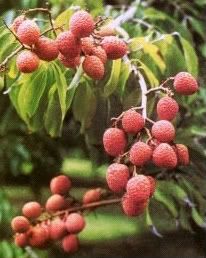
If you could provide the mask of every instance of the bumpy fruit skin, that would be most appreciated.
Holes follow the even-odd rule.
[[[127,143],[126,137],[124,131],[120,129],[116,128],[108,128],[104,133],[103,138],[103,142],[104,148],[107,153],[108,154],[115,157],[123,153]]]
[[[38,26],[34,21],[30,20],[24,20],[19,26],[17,31],[17,35],[19,39],[22,43],[30,46],[34,44],[39,40],[40,34],[40,30]]]
[[[11,26],[11,28],[16,34],[17,32],[17,31],[21,23],[26,19],[25,15],[21,15],[17,17],[16,17],[13,22]]]
[[[69,23],[69,27],[71,31],[76,37],[80,38],[87,37],[93,32],[95,24],[93,19],[91,15],[88,12],[81,10],[73,14],[71,18]]]
[[[83,69],[86,74],[93,79],[97,80],[101,80],[104,76],[105,68],[104,70],[104,65],[100,59],[96,56],[92,55],[93,56],[86,56],[83,62]]]
[[[96,56],[101,60],[103,64],[105,64],[107,60],[107,55],[105,51],[101,46],[96,46],[98,47],[94,47],[92,51],[92,55]]]
[[[58,48],[60,52],[61,53],[69,58],[73,58],[79,55],[80,55],[81,49],[81,41],[76,38],[70,31],[66,31],[64,32],[63,32],[58,35],[56,40]]]
[[[147,200],[144,202],[137,203],[133,201],[133,199],[127,194],[125,194],[122,198],[122,202],[121,202],[123,210],[125,214],[126,215],[131,217],[134,216],[138,216],[142,214],[145,210],[148,204],[148,200]]]
[[[26,50],[25,50],[18,54],[16,61],[18,69],[23,73],[29,73],[33,72],[38,69],[39,65],[39,61],[40,63],[38,56],[34,53],[30,51]]]
[[[22,211],[23,215],[28,218],[36,218],[40,216],[41,214],[41,205],[37,202],[29,202],[27,203],[23,206]]]
[[[123,191],[125,188],[127,184],[129,177],[129,170],[127,166],[123,164],[115,163],[113,163],[108,167],[106,175],[106,179],[108,186],[112,191],[117,193]]]
[[[77,56],[73,58],[68,58],[68,57],[63,55],[60,53],[58,57],[58,58],[63,65],[68,68],[74,69],[78,66],[80,65],[80,55]]]
[[[148,200],[150,196],[151,188],[150,182],[148,178],[146,176],[142,175],[137,175],[129,180],[126,188],[128,196],[136,203],[140,203],[144,202]]]
[[[99,201],[101,197],[101,188],[96,188],[98,189],[93,189],[89,190],[86,192],[85,193],[83,197],[83,204],[86,204]]]
[[[157,104],[157,111],[158,117],[162,120],[169,120],[169,121],[173,120],[176,116],[179,110],[179,107],[178,103],[172,98],[167,96],[160,99]]]
[[[163,142],[170,142],[174,140],[175,136],[175,129],[171,122],[170,122],[166,120],[162,120],[155,122],[152,128],[151,133],[152,131],[152,136],[158,140],[158,141]]]
[[[96,30],[95,33],[99,36],[103,37],[108,36],[115,36],[116,34],[115,29],[110,25],[106,25],[104,26],[103,26],[99,29],[101,30]]]
[[[23,233],[29,230],[30,226],[30,224],[28,220],[28,219],[23,216],[18,216],[14,218],[13,219],[11,223],[11,226],[13,230],[14,231],[18,233]]]
[[[156,166],[164,168],[168,168],[171,169],[176,167],[177,165],[177,156],[175,152],[171,146],[169,144],[165,143],[160,143],[156,148],[153,153],[153,162]]]
[[[16,234],[14,240],[16,246],[23,248],[27,246],[28,244],[28,237],[26,233],[21,233],[23,234]]]
[[[64,197],[58,194],[53,194],[55,195],[50,196],[47,201],[46,204],[46,210],[52,212],[53,212],[63,209],[65,206],[65,201]]]
[[[44,247],[44,246],[48,240],[48,233],[45,228],[40,226],[35,226],[37,227],[34,227],[30,230],[29,235],[29,245],[33,247],[40,248]]]
[[[52,39],[42,36],[42,38],[41,36],[37,42],[34,47],[34,51],[41,60],[50,61],[55,60],[58,56],[59,52],[56,41]]]
[[[151,186],[150,191],[150,197],[152,197],[155,191],[156,187],[156,185],[157,183],[155,178],[151,176],[147,176],[148,180],[149,178],[150,184],[150,188]]]
[[[187,146],[186,146],[182,144],[177,144],[175,145],[176,147],[176,152],[178,160],[178,164],[181,165],[185,166],[189,165],[190,162],[189,153]]]
[[[94,47],[95,49],[95,43],[93,38],[89,37],[84,37],[86,38],[82,38],[81,41],[81,48],[85,55],[92,55],[93,49]]]
[[[103,48],[106,52],[108,59],[114,60],[117,59],[121,58],[125,55],[127,51],[127,47],[126,43],[122,40],[114,36],[107,36],[109,37],[105,37],[101,43],[101,44]]]
[[[53,194],[58,194],[63,195],[67,194],[70,189],[72,184],[71,185],[71,181],[67,176],[61,175],[56,177],[55,177],[51,180],[50,185],[50,189]]]
[[[143,118],[140,114],[133,110],[129,110],[125,112],[122,118],[122,126],[125,132],[130,133],[136,134],[137,133],[144,127],[145,123]]]
[[[62,242],[62,246],[64,251],[68,253],[73,253],[77,251],[79,247],[79,241],[76,235],[72,234],[69,235],[65,237],[64,238]]]
[[[175,76],[174,83],[174,87],[177,93],[184,95],[191,95],[198,91],[199,86],[195,78],[190,74],[186,72],[180,72]]]
[[[138,166],[142,166],[150,160],[152,156],[152,151],[151,147],[147,144],[143,142],[139,141],[140,142],[135,143],[131,148],[129,152],[129,159],[132,164]]]
[[[65,223],[67,231],[70,233],[78,233],[84,229],[85,225],[85,221],[82,215],[81,215],[77,213],[71,213],[67,218]]]
[[[63,238],[67,233],[66,227],[65,223],[60,219],[58,218],[56,219],[51,222],[50,229],[50,239],[55,240],[59,240]]]

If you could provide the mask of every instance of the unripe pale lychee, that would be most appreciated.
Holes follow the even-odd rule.
[[[170,122],[166,120],[162,120],[158,121],[153,124],[151,132],[152,132],[152,136],[158,140],[158,141],[163,142],[170,142],[174,140],[175,136],[175,129],[171,122]]]
[[[60,61],[65,67],[73,69],[80,65],[80,60],[81,62],[80,55],[77,56],[73,58],[68,58],[70,57],[65,56],[60,53],[58,57],[58,58]]]
[[[151,191],[151,187],[149,179],[148,180],[147,176],[141,175],[136,175],[128,181],[126,189],[128,195],[134,202],[139,203],[147,201],[149,199]]]
[[[36,218],[40,216],[41,214],[41,205],[37,202],[29,202],[27,203],[23,206],[22,211],[23,215],[28,218]]]
[[[28,237],[26,233],[22,233],[20,234],[16,234],[14,238],[15,245],[21,248],[23,248],[27,246],[28,244]]]
[[[81,41],[81,48],[85,55],[92,55],[93,49],[94,47],[95,49],[95,43],[93,38],[89,37],[84,37],[86,38],[82,38]]]
[[[103,138],[103,142],[104,148],[107,153],[108,154],[115,157],[123,153],[127,143],[126,137],[124,131],[120,129],[116,128],[108,128],[104,133]]]
[[[35,44],[39,40],[40,34],[40,30],[38,26],[34,21],[30,20],[26,19],[28,20],[23,21],[19,26],[17,31],[17,35],[19,39],[22,43],[30,46],[31,45]]]
[[[83,216],[78,213],[73,213],[69,214],[67,218],[65,223],[67,231],[70,233],[78,233],[84,229],[85,225],[85,221]]]
[[[140,142],[135,143],[131,148],[129,152],[129,159],[132,164],[138,166],[142,166],[150,160],[152,156],[152,151],[151,147],[147,144],[143,142],[139,141]]]
[[[103,26],[98,30],[95,31],[95,34],[102,37],[111,36],[115,36],[116,34],[115,29],[110,25],[106,25],[104,26]]]
[[[17,17],[16,17],[13,22],[11,26],[11,28],[16,34],[17,32],[17,31],[21,23],[26,19],[25,15],[21,15]]]
[[[63,238],[67,233],[65,222],[58,218],[56,219],[51,222],[50,229],[50,238],[53,240],[59,240]]]
[[[135,111],[130,109],[131,110],[126,111],[123,115],[122,120],[122,126],[125,132],[130,133],[137,133],[143,128],[145,123],[143,118],[140,114]]]
[[[189,165],[190,160],[189,157],[189,152],[187,146],[186,146],[182,144],[177,144],[175,145],[176,149],[176,152],[178,160],[178,164],[181,165],[185,166]]]
[[[125,215],[130,216],[137,216],[142,214],[145,210],[148,204],[148,200],[147,200],[144,202],[137,203],[133,201],[133,199],[127,194],[125,194],[122,198],[122,202],[121,202],[123,210],[125,214]]]
[[[184,95],[191,95],[198,91],[198,84],[196,80],[192,75],[187,72],[180,72],[175,76],[174,83],[174,87],[177,93]]]
[[[101,80],[104,76],[104,74],[105,70],[104,65],[100,59],[96,56],[92,55],[93,56],[86,56],[83,62],[83,69],[86,74],[93,79],[97,80]]]
[[[69,23],[69,27],[71,31],[75,36],[80,38],[87,37],[93,32],[95,24],[93,19],[91,15],[88,12],[81,10],[73,14],[71,18]]]
[[[23,233],[29,230],[30,226],[30,224],[28,220],[28,219],[23,216],[18,216],[14,218],[13,219],[11,223],[11,226],[13,230],[14,231],[18,233]]]
[[[101,60],[103,64],[105,64],[107,60],[107,55],[105,51],[101,46],[96,46],[98,47],[94,47],[92,51],[92,55],[96,56]]]
[[[107,170],[106,178],[108,186],[113,192],[120,192],[125,189],[126,186],[129,178],[129,170],[127,166],[123,164],[115,163],[109,166]]]
[[[153,161],[156,166],[164,168],[169,168],[171,169],[176,167],[177,165],[177,156],[175,152],[171,146],[169,144],[165,143],[160,143],[156,148],[153,153]]]
[[[77,236],[73,234],[72,234],[65,236],[62,242],[62,246],[64,251],[68,253],[73,253],[77,251],[79,246],[79,241]]]
[[[55,195],[50,196],[47,201],[46,204],[46,210],[52,212],[53,212],[63,209],[65,206],[65,201],[64,197],[58,194],[53,194]]]
[[[93,189],[89,190],[86,192],[85,193],[83,197],[83,204],[86,204],[99,201],[101,196],[101,188],[96,188],[98,189]]]
[[[38,56],[41,60],[50,61],[55,60],[58,56],[59,52],[56,41],[52,39],[42,36],[42,38],[41,36],[37,42],[34,47],[34,51]]]
[[[179,106],[178,103],[172,98],[167,96],[160,99],[157,104],[157,111],[158,117],[162,120],[173,120],[176,116],[179,110]]]
[[[19,54],[18,55],[16,60],[17,66],[20,71],[24,73],[29,73],[34,72],[38,68],[40,60],[39,60],[38,56],[34,53],[28,50],[24,50]]]
[[[102,46],[106,52],[107,56],[108,59],[112,59],[113,60],[118,59],[122,57],[126,54],[127,50],[127,46],[125,42],[122,40],[114,36],[107,36],[109,37],[105,37],[101,43]]]
[[[80,55],[81,49],[81,41],[74,36],[70,31],[66,31],[64,32],[63,32],[58,35],[56,40],[59,51],[65,56],[66,56],[69,58],[73,58],[79,55]]]
[[[29,244],[31,247],[35,247],[40,248],[44,247],[44,246],[48,240],[48,234],[45,229],[46,228],[39,226],[35,226],[37,227],[34,227],[30,230],[29,235]]]
[[[68,177],[64,175],[60,175],[60,176],[55,177],[51,180],[50,185],[50,189],[53,194],[58,194],[63,195],[67,194],[71,187],[71,181]]]
[[[155,178],[151,176],[147,176],[148,180],[149,178],[151,188],[150,189],[150,197],[152,197],[155,191],[156,187],[156,179]]]

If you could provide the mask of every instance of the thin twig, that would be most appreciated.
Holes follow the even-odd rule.
[[[63,24],[63,25],[56,27],[50,28],[41,33],[41,37],[42,36],[47,33],[51,31],[55,30],[55,31],[59,29],[62,30],[64,25],[66,24]]]
[[[22,50],[24,49],[24,46],[20,46],[15,50],[9,55],[8,55],[0,65],[0,72],[1,72],[5,71],[7,63],[8,63],[10,59],[11,59]]]
[[[54,32],[55,37],[57,37],[57,34],[55,30],[54,25],[52,18],[51,12],[48,10],[48,14],[50,23],[52,28],[53,34]]]
[[[9,27],[5,21],[4,19],[3,22],[6,27],[16,39],[23,47],[23,45],[22,43],[14,31]]]

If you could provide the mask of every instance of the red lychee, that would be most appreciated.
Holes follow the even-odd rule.
[[[38,56],[34,53],[28,50],[25,50],[18,54],[16,61],[18,69],[23,73],[29,73],[33,72],[38,69],[39,63],[40,62]]]
[[[63,195],[67,194],[70,189],[72,184],[71,185],[71,180],[69,179],[70,178],[64,175],[60,175],[60,176],[55,177],[51,180],[50,185],[50,189],[53,194],[58,194]]]
[[[84,229],[85,225],[85,221],[83,216],[78,213],[73,213],[69,214],[67,218],[65,223],[67,231],[70,233],[78,233]]]
[[[28,19],[24,21],[19,25],[17,32],[17,35],[19,39],[22,43],[30,46],[31,45],[35,44],[39,40],[40,34],[40,30],[38,26],[33,20],[28,20]]]
[[[37,227],[34,227],[30,230],[29,235],[29,245],[33,247],[41,248],[44,247],[44,246],[48,240],[48,234],[44,227],[39,226],[35,226]]]
[[[127,194],[125,194],[122,198],[122,207],[125,214],[125,215],[130,216],[137,216],[142,214],[145,210],[148,204],[148,200],[147,200],[143,202],[138,203],[134,202],[132,198]]]
[[[181,165],[185,166],[189,165],[190,160],[189,156],[189,152],[187,146],[186,146],[182,144],[177,144],[175,145],[176,149],[176,152],[178,160],[178,164]]]
[[[89,37],[84,37],[86,38],[82,38],[81,41],[81,48],[85,55],[92,55],[93,49],[94,47],[95,49],[95,43],[93,38]]]
[[[79,246],[79,241],[76,235],[72,234],[65,236],[62,242],[62,246],[64,251],[68,253],[73,253],[77,251]]]
[[[101,44],[103,48],[106,52],[107,56],[108,59],[112,59],[113,60],[121,58],[125,55],[127,51],[127,47],[126,43],[122,40],[114,36],[106,36],[108,37],[104,37],[103,42],[102,40]]]
[[[18,233],[23,233],[29,230],[30,226],[30,224],[28,220],[28,219],[23,216],[18,216],[14,218],[13,219],[11,223],[11,226],[13,230],[14,231]]]
[[[23,248],[27,246],[28,244],[28,237],[26,233],[22,233],[20,234],[16,234],[14,239],[16,247],[17,246]]]
[[[160,99],[157,104],[157,111],[158,117],[162,120],[173,120],[176,116],[179,110],[179,106],[178,103],[172,98],[167,96]]]
[[[59,240],[63,238],[67,233],[65,222],[63,221],[59,218],[56,219],[51,222],[50,229],[50,238],[53,240]]]
[[[177,93],[184,95],[191,95],[198,91],[199,86],[196,80],[192,75],[187,72],[180,72],[175,76],[174,83],[174,87]]]
[[[150,197],[152,197],[154,193],[156,188],[156,184],[157,182],[155,178],[151,176],[147,176],[148,180],[149,178],[151,188],[150,189]]]
[[[137,133],[144,127],[145,123],[143,118],[142,115],[141,115],[134,110],[131,109],[127,111],[123,114],[122,121],[122,126],[125,132],[130,133],[136,134]]]
[[[106,178],[108,186],[113,192],[120,192],[125,189],[126,186],[129,178],[129,170],[127,166],[123,164],[115,163],[114,163],[110,165],[107,170]]]
[[[147,144],[143,142],[139,141],[140,142],[136,142],[131,148],[129,152],[129,159],[132,164],[138,166],[142,166],[150,160],[152,155],[152,151],[151,147]]]
[[[21,15],[17,17],[16,17],[13,22],[11,26],[11,28],[16,34],[17,32],[17,31],[21,23],[26,19],[25,15]]]
[[[86,204],[99,201],[101,196],[101,188],[98,188],[89,190],[87,192],[86,191],[83,197],[83,204]]]
[[[86,74],[93,79],[97,80],[101,80],[104,76],[105,68],[104,70],[104,65],[100,59],[96,56],[92,55],[93,56],[86,56],[83,62],[83,69]]]
[[[58,194],[53,194],[55,195],[50,196],[47,201],[46,204],[46,210],[52,212],[53,212],[63,209],[65,206],[65,201],[64,197]]]
[[[77,56],[73,58],[68,58],[70,57],[65,56],[60,53],[58,57],[58,58],[63,65],[68,68],[74,69],[78,66],[80,65],[80,60],[81,62],[80,55]]]
[[[23,206],[22,211],[23,215],[28,218],[36,218],[40,216],[42,211],[41,209],[41,205],[37,202],[29,202],[27,203]]]
[[[92,55],[96,56],[101,60],[103,64],[105,64],[107,60],[107,55],[105,51],[101,46],[96,46],[98,47],[94,47],[92,51]]]
[[[177,156],[175,152],[171,146],[169,144],[165,143],[160,143],[156,148],[153,153],[153,161],[156,166],[164,168],[169,168],[171,169],[176,167],[177,165]]]
[[[95,24],[93,19],[91,15],[88,12],[81,10],[73,14],[71,18],[69,23],[69,27],[71,31],[76,37],[80,38],[87,37],[93,32]]]
[[[103,138],[103,142],[104,148],[107,153],[108,154],[115,157],[123,153],[127,143],[126,137],[124,131],[120,129],[116,128],[108,128],[104,133]]]
[[[170,142],[174,140],[175,136],[175,129],[171,122],[170,122],[166,120],[162,120],[158,121],[153,124],[151,132],[152,132],[152,136],[158,140],[158,141],[163,142]]]

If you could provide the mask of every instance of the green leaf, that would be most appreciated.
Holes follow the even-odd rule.
[[[56,27],[63,26],[64,26],[64,27],[66,30],[69,29],[69,21],[74,11],[70,8],[67,9],[58,15],[54,22]]]
[[[193,17],[189,17],[189,20],[194,30],[201,36],[204,41],[205,39],[205,35],[206,33],[205,26],[204,22],[202,22],[199,20]]]
[[[120,75],[121,67],[121,59],[116,59],[118,60],[114,60],[112,65],[112,69],[110,77],[104,88],[104,96],[107,97],[109,96],[114,92],[118,85]]]
[[[204,219],[197,210],[197,209],[193,207],[192,210],[192,218],[197,225],[201,227],[204,227],[205,229],[206,225],[205,221]]]
[[[119,80],[118,87],[120,94],[121,97],[123,97],[125,89],[126,84],[132,71],[131,68],[130,62],[122,62],[120,74]]]

